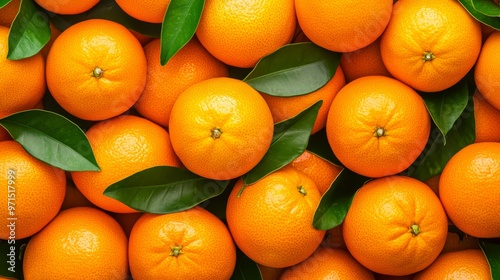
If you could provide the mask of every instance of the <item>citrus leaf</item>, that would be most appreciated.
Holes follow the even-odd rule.
[[[36,55],[45,45],[49,41],[51,36],[50,23],[47,16],[44,12],[39,10],[32,0],[22,0],[20,6],[19,11],[11,26],[8,39],[8,53],[7,58],[11,60],[18,60],[30,57]]]
[[[12,138],[21,144],[25,150],[33,156],[44,162],[67,171],[100,171],[94,156],[91,146],[84,132],[75,124],[64,117],[53,112],[36,109],[16,113],[0,119],[0,125],[4,127],[10,134]]]
[[[329,51],[318,46],[310,42],[300,43],[288,44],[261,59],[254,68],[244,80],[248,84],[258,91],[275,96],[287,97],[307,94],[316,90],[324,86],[334,75],[339,64],[341,54]]]
[[[291,118],[275,124],[273,138],[270,147],[260,162],[249,172],[241,177],[245,185],[253,184],[262,178],[286,165],[302,154],[306,148],[312,128],[322,103],[322,99],[295,116]]]
[[[229,184],[221,194],[215,197],[213,197],[206,201],[202,204],[200,206],[204,208],[219,218],[220,220],[225,221],[226,219],[226,211],[227,201],[232,190],[234,186],[238,179],[239,178],[235,178],[235,179],[230,180]]]
[[[321,129],[321,130],[310,136],[308,144],[306,149],[311,152],[332,163],[338,166],[343,166],[341,162],[337,158],[334,154],[329,144],[326,134],[326,129]]]
[[[343,221],[351,204],[353,198],[357,190],[363,186],[365,182],[369,180],[369,178],[360,175],[346,168],[343,168],[330,187],[324,194],[321,199],[318,207],[315,212],[313,220],[313,225],[316,229],[323,230],[328,230],[341,224]]]
[[[161,41],[160,62],[162,66],[166,64],[170,58],[182,48],[193,36],[200,20],[204,5],[204,0],[171,0],[168,6],[163,22],[161,30]]]
[[[442,134],[444,139],[444,143],[446,146],[446,135],[460,116],[467,105],[469,97],[467,82],[463,79],[452,87],[443,91],[434,93],[425,93],[421,94],[425,102],[425,104],[430,114],[432,119]]]
[[[248,257],[238,248],[236,252],[236,265],[232,275],[231,280],[259,280],[263,279],[260,271],[256,263]]]
[[[492,278],[492,280],[500,280],[500,245],[497,240],[497,243],[490,242],[486,239],[479,239],[479,244],[482,250],[485,255],[490,266]]]
[[[475,10],[487,16],[492,17],[500,17],[500,6],[492,1],[490,0],[471,0],[472,4]]]
[[[473,0],[458,0],[462,5],[469,13],[473,17],[480,22],[495,29],[500,30],[500,18],[498,17],[491,17],[487,16],[480,12],[475,9],[473,4]]]
[[[104,194],[120,201],[132,208],[141,211],[159,214],[171,213],[189,209],[205,201],[222,193],[228,185],[229,181],[216,181],[201,177],[185,169],[169,166],[157,166],[136,173],[126,178],[107,187]]]
[[[30,239],[30,237],[22,239],[18,239],[0,240],[0,252],[3,252],[0,255],[0,276],[4,277],[8,277],[10,279],[23,279],[23,259],[24,251],[28,242]],[[6,221],[8,225],[11,221]]]
[[[2,8],[11,2],[11,0],[0,0],[0,8]]]

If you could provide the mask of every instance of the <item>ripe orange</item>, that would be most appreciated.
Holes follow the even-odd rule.
[[[134,213],[111,213],[111,215],[120,225],[124,231],[128,238],[133,227],[137,221],[143,214],[143,212],[138,212]]]
[[[434,263],[424,270],[415,275],[414,280],[441,279],[479,279],[483,280],[492,279],[489,265],[486,258],[481,250],[473,249],[446,253],[439,256]]]
[[[326,126],[326,130],[329,143],[335,155],[345,166],[353,171],[368,177],[380,177],[396,174],[408,168],[422,152],[427,142],[430,132],[430,118],[423,100],[413,89],[397,80],[383,76],[367,76],[352,81],[339,91],[330,108]]]
[[[135,280],[146,279],[230,279],[236,264],[236,250],[229,231],[222,221],[206,210],[200,207],[195,207],[185,211],[163,215],[145,214],[138,220],[132,229],[129,242],[129,259],[132,276]]]
[[[100,208],[113,212],[126,213],[137,212],[119,201],[104,195],[103,191],[110,185],[135,173],[151,167],[160,165],[181,166],[173,150],[169,138],[169,134],[161,127],[146,119],[130,115],[123,115],[109,120],[99,122],[91,127],[86,133],[93,150],[96,159],[101,171],[70,172],[75,184],[85,197]]]
[[[396,276],[386,275],[382,274],[374,273],[375,279],[378,280],[413,280],[413,278],[414,274],[402,276]]]
[[[226,217],[229,229],[238,247],[250,258],[258,263],[269,267],[282,268],[297,264],[310,256],[319,246],[325,234],[325,230],[317,230],[312,225],[313,217],[320,200],[320,194],[314,182],[303,173],[289,166],[285,166],[251,185],[247,185],[238,197],[244,182],[240,178],[229,195],[226,211]]]
[[[326,231],[325,237],[321,245],[321,246],[325,247],[343,249],[347,250],[347,249],[343,236],[342,224],[339,225]]]
[[[144,88],[146,80],[146,59],[142,47],[135,37],[124,26],[111,21],[100,19],[90,19],[73,25],[60,34],[53,44],[47,58],[47,84],[54,99],[69,113],[79,118],[87,120],[104,120],[121,114],[128,110],[138,99]]]
[[[367,183],[356,193],[343,223],[343,235],[348,249],[355,258],[363,265],[374,272],[396,276],[408,275],[421,270],[430,265],[437,257],[445,244],[448,228],[448,224],[446,214],[439,200],[429,187],[417,180],[409,177],[399,176],[390,176],[373,180]]]
[[[260,264],[257,264],[259,268],[262,278],[262,280],[280,280],[285,268],[275,268],[264,266]]]
[[[61,211],[67,209],[77,207],[95,207],[78,189],[71,180],[67,181],[65,196],[62,205],[60,209]]]
[[[128,266],[127,259],[127,239],[119,224],[107,214],[95,208],[83,207],[78,207],[61,211],[52,222],[29,241],[24,254],[23,270],[25,279],[126,279]]]
[[[475,94],[473,95],[474,111],[475,125],[475,129],[476,135],[475,142],[500,142],[500,122],[498,121],[500,118],[500,111],[494,107],[482,96],[480,92],[476,90]]]
[[[272,116],[275,123],[291,118],[311,106],[319,100],[323,100],[322,106],[319,110],[318,114],[311,133],[313,134],[325,127],[329,108],[338,91],[345,85],[344,75],[341,67],[337,67],[335,75],[321,88],[315,91],[305,95],[290,97],[278,97],[262,93],[262,95],[271,110]]]
[[[9,133],[1,126],[0,127],[0,141],[8,140],[12,139]]]
[[[341,52],[351,52],[367,46],[373,42],[381,35],[388,23],[391,16],[393,1],[389,0],[378,1],[374,0],[367,1],[353,0],[334,1],[314,0],[295,0],[295,6],[298,22],[305,35],[313,42],[322,47],[332,51]]]
[[[50,23],[51,35],[50,39],[44,47],[40,51],[45,59],[46,59],[54,41],[61,33],[52,23]]]
[[[483,45],[478,59],[475,66],[474,77],[477,88],[488,102],[500,111],[500,99],[498,96],[498,92],[500,89],[500,82],[497,80],[500,76],[500,71],[497,66],[500,61],[500,57],[498,55],[500,40],[500,31],[495,31],[487,38]]]
[[[500,211],[500,188],[497,187],[500,183],[500,143],[494,142],[483,142],[469,145],[457,152],[448,162],[443,169],[439,183],[439,192],[442,203],[452,223],[465,233],[478,238],[493,238],[500,237],[500,217],[498,214]]]
[[[446,242],[441,252],[442,253],[444,253],[454,251],[459,251],[469,249],[480,249],[478,241],[479,240],[475,237],[470,236],[466,234],[462,236],[455,232],[453,232],[449,230],[447,236]]]
[[[180,159],[187,169],[203,177],[219,180],[237,178],[252,169],[262,158],[270,146],[272,140],[274,127],[271,113],[266,103],[259,93],[247,84],[240,80],[229,78],[213,78],[199,82],[190,87],[179,96],[172,109],[169,124],[169,129],[173,148]]]
[[[148,43],[153,40],[153,38],[142,34],[136,31],[129,29],[129,30],[136,38],[141,44],[143,46],[147,44]]]
[[[21,0],[12,0],[6,5],[0,9],[0,24],[1,26],[10,27],[18,12],[20,6]]]
[[[143,21],[151,23],[162,23],[166,12],[170,2],[170,0],[149,0],[145,1],[125,0],[116,0],[116,2],[120,7],[124,11],[129,15],[134,18]]]
[[[45,92],[45,65],[44,60],[41,54],[37,54],[31,57],[20,60],[7,60],[8,46],[8,40],[9,28],[0,25],[0,71],[3,73],[0,79],[0,88],[3,89],[0,93],[0,118],[2,118],[16,112],[33,108],[42,98]]]
[[[196,38],[194,38],[189,42],[171,58],[165,66],[161,66],[160,61],[160,40],[156,39],[147,44],[144,48],[147,60],[147,80],[145,88],[135,107],[141,115],[163,126],[168,126],[171,111],[174,103],[178,96],[190,86],[200,81],[216,77],[228,76],[228,71],[226,66],[206,51]]]
[[[465,76],[474,65],[481,49],[481,30],[480,25],[461,5],[458,1],[452,0],[435,1],[431,0],[417,0],[415,1],[399,1],[394,4],[393,13],[389,23],[381,38],[380,47],[383,61],[389,72],[397,79],[420,91],[427,92],[435,92],[444,90],[455,84]]]
[[[275,0],[271,1],[259,0],[236,1],[232,0],[207,0],[197,29],[196,34],[203,46],[216,58],[229,65],[244,68],[249,68],[255,66],[259,59],[271,53],[291,41],[296,27],[296,19],[294,7],[294,0]]]
[[[297,280],[301,279],[305,280],[314,279],[332,279],[353,280],[357,280],[361,279],[366,280],[375,279],[373,273],[363,266],[351,256],[349,252],[341,249],[325,248],[320,247],[314,254],[304,261],[287,269],[281,277],[282,280]]]
[[[15,239],[22,239],[31,236],[39,231],[51,221],[59,211],[65,195],[66,185],[66,178],[63,170],[53,167],[35,158],[26,152],[20,144],[11,140],[0,141],[0,176],[3,186],[0,190],[0,193],[4,198],[0,204],[3,210],[0,213],[0,218],[9,226],[4,226],[0,228],[0,238],[6,240],[15,237]]]
[[[68,15],[72,15],[82,13],[89,10],[97,4],[101,0],[81,0],[77,1],[59,0],[35,0],[36,3],[46,10],[57,14]]]

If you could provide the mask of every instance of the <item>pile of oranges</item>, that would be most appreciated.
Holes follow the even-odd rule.
[[[343,1],[299,0],[206,0],[195,35],[162,67],[160,61],[162,39],[148,37],[126,28],[122,23],[104,19],[85,19],[61,31],[51,24],[52,38],[37,55],[18,60],[7,60],[9,32],[22,0],[13,0],[0,10],[0,119],[26,110],[46,108],[45,100],[52,99],[71,117],[92,124],[85,132],[100,171],[65,171],[35,158],[0,125],[0,220],[9,222],[9,186],[15,186],[15,240],[28,239],[22,255],[22,271],[25,279],[248,279],[238,262],[241,255],[256,263],[264,280],[283,279],[494,279],[489,264],[479,245],[479,239],[500,240],[500,94],[500,32],[478,21],[456,0]],[[215,215],[201,205],[167,214],[144,213],[104,194],[107,187],[139,172],[156,166],[180,167],[206,179],[231,181],[223,203],[225,215]],[[457,151],[437,175],[423,182],[404,174],[424,152],[434,125],[423,97],[445,91],[468,77],[474,85],[475,142]],[[315,91],[289,98],[260,92],[231,72],[235,70],[251,70],[259,61],[285,45],[306,42],[342,55],[331,80]],[[322,100],[310,134],[325,132],[327,145],[341,164],[335,164],[306,149],[292,161],[250,185],[242,177],[256,167],[282,133],[274,125],[292,118]],[[322,198],[344,169],[368,179],[356,193],[341,224],[328,230],[313,227],[313,218]],[[161,24],[171,0],[118,0],[110,1],[135,20],[151,24]],[[42,12],[70,17],[98,7],[100,0],[33,0]],[[13,237],[13,230],[0,226],[0,244]],[[0,271],[0,275],[9,276],[8,271]]]

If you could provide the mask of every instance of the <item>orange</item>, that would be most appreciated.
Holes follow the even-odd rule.
[[[9,133],[1,126],[0,127],[0,141],[9,140],[11,140],[12,139]]]
[[[489,265],[486,258],[481,250],[473,249],[446,253],[439,256],[433,264],[421,272],[415,275],[414,280],[435,279],[479,279],[483,280],[492,279]]]
[[[272,140],[274,127],[271,113],[266,103],[259,93],[247,84],[240,80],[229,78],[221,77],[206,80],[196,83],[183,92],[175,102],[170,115],[169,128],[173,148],[180,159],[187,169],[203,177],[219,180],[237,178],[252,169],[263,157],[270,146]]]
[[[66,187],[66,190],[64,199],[60,210],[63,210],[75,207],[95,207],[78,189],[71,180],[68,180]]]
[[[348,250],[362,265],[377,273],[396,276],[408,275],[421,270],[430,265],[437,257],[445,244],[448,228],[448,224],[446,214],[439,200],[430,188],[423,183],[413,178],[402,176],[390,176],[370,181],[357,191],[343,223],[343,234]]]
[[[378,280],[413,280],[413,278],[414,274],[402,276],[396,276],[386,275],[382,274],[374,273],[375,279]]]
[[[144,1],[126,0],[116,0],[116,2],[120,7],[124,11],[129,15],[134,18],[143,21],[151,23],[162,23],[166,12],[170,2],[170,0],[148,0]]]
[[[325,230],[317,230],[312,225],[313,217],[320,200],[320,194],[314,182],[303,173],[289,166],[285,166],[251,185],[247,185],[241,193],[243,182],[240,178],[232,190],[228,199],[226,211],[226,217],[229,229],[237,246],[251,259],[260,264],[270,267],[281,268],[294,265],[305,260],[318,248],[325,234]]]
[[[130,268],[134,280],[146,279],[230,279],[236,264],[236,250],[229,231],[222,221],[206,210],[200,207],[195,207],[185,211],[163,215],[145,214],[136,222],[130,235],[129,248]]]
[[[452,0],[435,1],[431,0],[417,0],[415,1],[399,1],[394,4],[393,13],[389,23],[381,38],[380,47],[383,61],[389,72],[397,79],[420,91],[427,92],[435,92],[444,90],[455,84],[465,76],[474,65],[481,49],[482,40],[480,24],[464,9],[458,1]]]
[[[486,100],[497,109],[500,110],[500,98],[497,93],[500,89],[500,82],[497,80],[500,76],[500,71],[497,66],[500,61],[500,56],[496,53],[500,50],[499,46],[500,42],[500,31],[495,31],[487,38],[482,47],[479,57],[475,66],[474,74],[474,78],[477,88]]]
[[[485,24],[481,23],[482,40],[484,44],[485,40],[489,37],[489,35],[493,33],[496,29],[493,28]]]
[[[135,107],[141,115],[163,126],[168,126],[171,111],[174,103],[178,96],[190,86],[200,81],[216,77],[228,76],[228,71],[226,66],[206,51],[196,38],[194,38],[189,42],[171,58],[165,66],[161,66],[160,61],[160,40],[156,39],[147,44],[144,48],[147,60],[147,80],[145,88]]]
[[[304,261],[287,269],[281,278],[281,280],[297,280],[301,279],[305,280],[314,279],[329,279],[356,280],[361,279],[366,280],[375,279],[373,273],[364,267],[350,255],[348,251],[340,249],[326,248],[319,248],[314,254]]]
[[[368,177],[380,177],[396,174],[408,168],[417,158],[423,150],[427,142],[430,132],[430,118],[423,100],[413,89],[399,81],[385,76],[366,76],[353,81],[340,90],[331,105],[326,126],[328,141],[334,153],[343,165],[355,172]]]
[[[378,1],[374,0],[365,1],[357,0],[327,1],[321,0],[295,0],[295,6],[298,22],[305,35],[313,42],[322,47],[335,52],[351,52],[367,46],[373,42],[381,35],[388,23],[391,16],[393,1],[389,0]]]
[[[0,25],[7,27],[10,27],[18,12],[20,6],[21,0],[11,0],[9,3],[0,9]]]
[[[49,41],[47,43],[42,49],[41,51],[40,51],[45,59],[47,58],[49,52],[52,45],[55,40],[61,33],[51,22],[50,24],[51,36]]]
[[[51,221],[59,211],[65,195],[66,179],[64,171],[55,167],[49,165],[35,158],[26,152],[20,144],[11,140],[0,141],[0,178],[3,183],[0,193],[4,198],[0,204],[3,210],[0,213],[0,218],[7,224],[0,228],[0,239],[6,240],[14,238],[21,239],[31,236],[39,231]]]
[[[474,111],[475,125],[475,129],[476,135],[475,142],[500,142],[500,122],[497,121],[500,119],[500,111],[494,107],[482,96],[480,92],[476,90],[475,94],[473,95]]]
[[[77,1],[59,0],[35,0],[36,3],[46,10],[53,13],[65,15],[70,15],[79,14],[89,10],[97,4],[101,0],[81,0]]]
[[[339,225],[326,231],[325,237],[321,245],[324,247],[336,248],[343,249],[347,249],[343,236],[342,224]]]
[[[285,269],[286,268],[275,268],[269,267],[259,264],[257,264],[261,274],[262,278],[262,280],[279,280]]]
[[[325,193],[333,182],[342,169],[342,168],[306,150],[298,157],[290,163],[291,166],[302,172],[308,176],[313,180],[317,187],[321,195]]]
[[[54,99],[69,113],[79,118],[87,120],[104,120],[121,114],[128,110],[138,99],[144,88],[146,80],[146,59],[142,47],[135,37],[124,26],[111,21],[100,19],[90,19],[73,25],[60,34],[53,44],[47,58],[47,84]]]
[[[367,46],[355,51],[343,53],[340,60],[340,65],[344,71],[346,82],[350,82],[358,78],[366,76],[379,75],[384,76],[391,77],[391,75],[383,63],[380,50],[380,40],[378,39]]]
[[[112,217],[120,224],[124,231],[127,237],[129,237],[132,229],[136,222],[143,214],[142,212],[136,212],[134,213],[111,213]]]
[[[153,38],[142,34],[136,31],[129,29],[129,30],[143,46],[147,44],[148,43],[153,40]]]
[[[263,57],[273,52],[284,45],[290,43],[294,34],[296,25],[296,19],[294,7],[294,0],[249,0],[245,1],[223,0],[207,0],[197,29],[196,34],[203,46],[214,56],[226,64],[242,68],[252,68]]]
[[[452,223],[465,233],[478,238],[493,238],[500,237],[500,217],[498,214],[500,211],[500,188],[497,187],[500,183],[500,143],[494,142],[483,142],[469,145],[457,152],[447,163],[443,169],[439,183],[439,192],[442,203]]]
[[[447,236],[446,242],[441,252],[442,253],[444,253],[452,251],[459,251],[469,249],[480,249],[478,241],[479,240],[475,237],[470,236],[466,234],[462,235],[456,232],[453,232],[449,230]]]
[[[127,239],[119,224],[109,215],[98,209],[86,207],[78,207],[61,211],[52,222],[29,241],[24,254],[23,270],[25,279],[126,279],[128,266],[127,261]]]
[[[270,109],[275,123],[291,118],[298,114],[320,100],[324,101],[323,102],[320,108],[311,133],[313,134],[325,127],[329,108],[338,91],[345,85],[344,75],[341,67],[337,67],[335,75],[321,88],[313,92],[303,95],[291,97],[280,97],[268,95],[263,93],[261,94],[264,98]]]
[[[161,127],[146,119],[130,115],[124,115],[96,123],[85,133],[92,147],[97,162],[101,171],[70,172],[75,184],[85,197],[98,207],[109,211],[121,213],[130,213],[136,211],[117,200],[106,196],[102,193],[108,186],[138,172],[151,167],[163,165],[174,166],[180,166],[180,162],[175,155],[170,142],[168,133]]]
[[[440,174],[438,174],[424,181],[424,183],[428,185],[435,194],[439,197],[439,186]]]
[[[0,91],[0,119],[13,113],[33,108],[42,98],[45,92],[45,63],[41,54],[37,54],[31,57],[20,60],[7,60],[8,46],[8,40],[9,28],[0,25],[0,71],[3,73],[0,79],[0,88],[5,90]]]

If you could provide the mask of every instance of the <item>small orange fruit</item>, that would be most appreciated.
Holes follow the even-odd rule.
[[[344,249],[347,250],[343,235],[343,230],[342,224],[339,225],[326,231],[325,237],[321,245],[321,246],[325,247],[334,248]]]
[[[110,185],[138,172],[151,167],[163,165],[174,166],[180,166],[180,162],[173,151],[167,131],[158,125],[146,119],[130,115],[121,115],[121,116],[94,124],[86,133],[88,139],[91,145],[97,162],[101,171],[89,171],[71,172],[72,179],[77,187],[87,199],[97,206],[108,211],[123,213],[137,212],[119,201],[104,195],[104,190]]]
[[[500,143],[494,142],[482,142],[469,145],[457,152],[448,162],[443,169],[439,183],[439,192],[441,201],[452,223],[465,233],[472,236],[480,238],[493,238],[500,237],[500,217],[498,214],[500,211],[500,188],[497,187],[500,183]]]
[[[334,153],[343,165],[355,172],[368,177],[381,177],[396,174],[408,168],[417,158],[423,150],[427,142],[430,132],[430,117],[423,100],[412,88],[395,79],[383,76],[366,76],[353,81],[340,90],[331,105],[326,126],[328,141]]]
[[[135,107],[141,115],[163,126],[168,126],[171,111],[174,103],[179,95],[190,86],[200,81],[216,77],[228,76],[228,71],[226,66],[208,53],[195,37],[190,41],[170,59],[165,66],[161,66],[160,61],[160,40],[156,39],[147,44],[144,48],[148,65],[147,80],[145,88]]]
[[[261,179],[252,185],[248,185],[241,191],[244,184],[240,178],[232,189],[227,203],[226,214],[227,223],[235,242],[242,252],[256,262],[265,266],[279,268],[291,266],[305,260],[318,248],[325,234],[325,230],[317,230],[312,225],[314,213],[320,201],[320,194],[314,182],[303,173],[289,166],[285,166]]]
[[[145,35],[136,31],[129,29],[129,30],[136,38],[141,44],[143,46],[147,44],[148,43],[153,40],[153,38]]]
[[[500,81],[498,81],[500,75],[500,71],[497,66],[500,61],[500,57],[498,54],[500,42],[500,31],[495,31],[487,38],[483,45],[478,59],[475,65],[474,75],[475,83],[479,92],[480,92],[487,101],[497,109],[500,110],[500,97],[497,96],[500,89]]]
[[[280,278],[283,273],[285,269],[286,268],[275,268],[269,267],[259,264],[257,264],[261,274],[262,278],[262,280],[278,280],[282,279]]]
[[[408,275],[421,270],[430,265],[440,253],[445,243],[448,230],[448,224],[446,214],[439,200],[430,188],[423,183],[413,178],[401,176],[391,176],[370,181],[356,192],[343,224],[343,234],[348,250],[362,265],[375,272],[388,275],[399,276]]]
[[[236,178],[244,174],[257,165],[269,148],[272,140],[274,127],[271,113],[266,103],[259,93],[247,84],[240,80],[229,78],[213,78],[199,82],[190,87],[181,94],[175,102],[170,116],[169,127],[173,148],[181,161],[187,169],[201,176],[212,179],[221,180]]]
[[[414,274],[407,275],[401,276],[397,276],[387,275],[375,273],[374,272],[375,280],[413,280],[413,278]]]
[[[23,258],[23,271],[25,280],[36,279],[126,279],[128,267],[127,258],[127,239],[120,225],[109,215],[98,209],[86,207],[78,207],[61,211],[54,220],[28,242]]]
[[[126,0],[116,0],[116,2],[122,10],[132,17],[139,20],[151,23],[162,23],[166,12],[168,7],[170,3],[170,0],[148,0],[144,1]]]
[[[236,249],[227,227],[217,217],[201,207],[195,207],[185,211],[162,215],[144,214],[135,224],[130,234],[129,247],[130,269],[134,280],[146,279],[230,279],[236,264]]]
[[[60,210],[62,211],[63,210],[75,207],[95,207],[78,189],[71,180],[67,181],[65,196]]]
[[[500,111],[493,106],[482,96],[480,92],[476,90],[475,94],[473,95],[474,111],[475,125],[475,129],[476,135],[475,142],[500,142],[500,122],[498,121],[500,118]]]
[[[424,181],[425,184],[429,186],[434,193],[439,197],[439,186],[440,174],[438,174]]]
[[[139,98],[144,88],[146,80],[146,59],[142,47],[135,37],[124,26],[111,21],[100,19],[90,19],[73,25],[60,34],[53,44],[47,58],[47,85],[52,95],[59,105],[71,114],[79,118],[87,120],[104,120],[121,114],[128,110]]]
[[[36,3],[46,10],[56,14],[69,15],[79,14],[89,10],[97,4],[101,0],[81,0],[77,1],[59,0],[35,0]]]
[[[21,0],[11,0],[9,3],[0,9],[0,24],[1,26],[10,27],[18,12],[20,6]]]
[[[44,47],[40,51],[45,59],[47,58],[49,52],[52,45],[55,40],[61,33],[51,22],[50,24],[51,35],[50,39]]]
[[[130,233],[133,227],[137,221],[143,214],[142,212],[137,212],[133,213],[111,213],[110,215],[120,224],[126,235],[128,238],[130,235]]]

